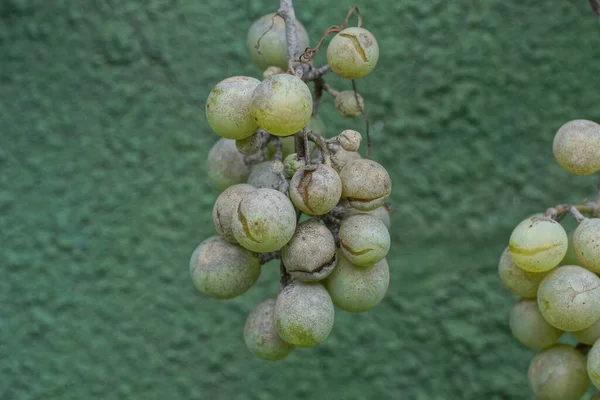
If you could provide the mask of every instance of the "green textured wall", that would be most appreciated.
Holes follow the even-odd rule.
[[[244,39],[251,21],[277,8],[277,0],[0,0],[0,400],[70,399],[529,399],[526,372],[532,354],[510,338],[506,319],[514,300],[496,279],[496,263],[513,227],[524,217],[559,202],[578,200],[591,192],[594,178],[572,178],[555,164],[550,149],[554,132],[563,123],[574,118],[600,119],[600,30],[585,0],[555,1],[390,0],[354,2],[346,0],[296,0],[297,14],[315,42],[326,27],[340,23],[351,4],[359,5],[367,26],[379,39],[382,59],[373,74],[358,82],[373,121],[374,157],[390,170],[394,183],[390,291],[381,306],[366,314],[337,313],[334,330],[323,346],[297,351],[282,363],[268,363],[253,358],[243,346],[242,331],[246,314],[263,297],[277,293],[277,265],[267,264],[257,286],[241,297],[224,302],[206,299],[194,290],[186,272],[192,248],[213,233],[209,213],[216,195],[206,182],[204,161],[215,138],[204,119],[203,102],[212,85],[231,75],[261,75],[248,61]],[[330,103],[321,107],[330,133],[363,125],[338,119]],[[348,89],[349,83],[331,76],[331,86]]]

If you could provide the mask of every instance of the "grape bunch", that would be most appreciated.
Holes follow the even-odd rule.
[[[509,324],[512,335],[521,343],[527,347],[540,350],[531,361],[528,374],[529,386],[537,398],[551,400],[579,400],[584,396],[591,382],[600,391],[600,189],[595,201],[586,201],[581,204],[563,204],[548,208],[544,213],[536,214],[524,220],[515,227],[510,237],[508,246],[502,253],[498,266],[500,279],[511,292],[520,298],[510,313]],[[562,125],[555,135],[553,143],[553,154],[560,167],[575,175],[590,175],[600,171],[600,124],[587,120],[574,120]],[[576,228],[568,232],[561,222],[567,214],[571,214],[577,223]],[[596,393],[593,398],[600,398],[600,394]]]
[[[263,72],[263,80],[244,76],[234,76],[221,81],[211,90],[206,103],[206,116],[211,129],[221,137],[209,152],[207,163],[209,181],[220,193],[211,212],[216,234],[204,241],[193,251],[188,272],[195,288],[203,294],[216,299],[231,299],[248,291],[258,280],[263,263],[276,259],[280,260],[280,289],[277,297],[264,299],[248,315],[244,329],[244,342],[249,351],[263,360],[281,360],[297,347],[313,347],[327,339],[334,325],[334,306],[350,312],[365,312],[379,304],[387,292],[390,277],[386,256],[390,248],[390,219],[388,202],[392,186],[389,174],[382,165],[359,153],[362,137],[358,131],[349,129],[327,139],[323,121],[318,115],[318,104],[324,91],[334,97],[334,107],[343,118],[354,118],[364,114],[364,100],[355,90],[337,91],[326,85],[323,76],[328,70],[351,81],[366,76],[374,69],[378,58],[378,45],[373,35],[362,27],[351,27],[335,26],[325,33],[337,33],[327,47],[327,67],[314,68],[311,58],[319,48],[308,48],[308,36],[303,26],[295,20],[296,37],[289,38],[286,28],[288,10],[281,10],[276,14],[269,14],[257,20],[248,31],[248,45],[252,60]],[[291,42],[305,50],[300,57],[289,57]],[[314,92],[307,85],[314,82]]]

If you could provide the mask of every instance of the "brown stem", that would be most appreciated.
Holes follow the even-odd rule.
[[[293,5],[292,0],[280,0],[280,7],[277,13],[279,15],[284,19],[285,25],[286,38],[288,54],[288,68],[290,72],[293,72],[293,63],[296,59],[298,54],[298,42],[295,12]]]
[[[552,207],[547,209],[545,213],[546,216],[552,219],[559,221],[562,217],[568,213],[572,213],[578,222],[581,222],[585,218],[582,213],[594,215],[598,211],[598,206],[594,203],[587,203],[585,204],[576,205],[568,204],[563,204]]]
[[[588,0],[593,10],[593,11],[597,18],[599,23],[600,23],[600,0]]]
[[[319,79],[324,76],[324,75],[330,71],[330,69],[329,65],[327,65],[317,68],[312,67],[310,64],[304,63],[303,67],[307,69],[304,72],[303,77],[302,79],[307,82],[310,81],[314,81]]]

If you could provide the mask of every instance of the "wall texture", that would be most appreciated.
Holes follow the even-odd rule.
[[[390,170],[394,183],[390,291],[381,306],[363,315],[338,312],[331,338],[315,349],[298,351],[280,364],[256,360],[243,348],[242,331],[247,312],[264,297],[277,294],[277,265],[267,264],[257,286],[240,298],[224,302],[206,299],[193,289],[187,274],[189,256],[197,243],[214,234],[209,215],[216,193],[207,183],[204,160],[216,138],[205,121],[203,107],[209,89],[230,75],[261,75],[249,62],[244,39],[252,20],[277,9],[277,0],[1,0],[0,5],[0,398],[4,400],[159,399],[529,399],[526,373],[531,354],[508,335],[507,315],[515,300],[500,286],[495,265],[513,227],[524,217],[559,202],[576,201],[593,192],[593,178],[572,178],[555,164],[551,151],[552,136],[561,124],[576,117],[599,120],[600,30],[585,0],[556,1],[386,0],[353,3],[347,0],[296,0],[297,16],[306,25],[314,44],[328,26],[340,23],[351,4],[359,5],[367,27],[380,40],[381,60],[373,74],[357,83],[373,120],[374,157]],[[330,103],[321,107],[330,135],[348,127],[362,129],[360,121],[341,121]],[[349,89],[349,83],[331,76],[331,86]]]

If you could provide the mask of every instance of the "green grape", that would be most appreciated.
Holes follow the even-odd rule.
[[[595,273],[600,273],[600,218],[587,218],[579,224],[572,236],[574,250],[576,257],[579,261],[575,264],[580,265]]]
[[[222,191],[235,184],[245,183],[250,173],[250,166],[245,163],[243,155],[239,153],[234,140],[226,139],[219,139],[209,152],[207,160],[207,172],[209,181],[213,187],[220,191]]]
[[[218,197],[213,207],[212,214],[213,223],[219,235],[225,240],[231,243],[238,243],[233,234],[232,227],[232,216],[236,213],[238,205],[244,196],[257,189],[253,186],[248,184],[237,184],[225,189]]]
[[[364,102],[363,98],[359,94],[355,95],[354,91],[350,90],[342,91],[338,93],[335,99],[335,109],[342,117],[347,118],[354,118],[360,116],[364,107]],[[358,97],[358,102],[357,104],[356,97]]]
[[[549,218],[543,217],[544,218],[533,217],[522,221],[512,232],[509,243],[509,249],[513,260],[518,267],[530,272],[542,272],[547,271],[555,267],[560,263],[567,251],[568,245],[568,237],[563,227],[557,222]]]
[[[340,146],[333,146],[333,151],[331,155],[331,159],[332,167],[339,173],[346,165],[352,161],[357,160],[362,158],[358,152],[345,150]]]
[[[577,257],[573,241],[573,232],[572,232],[568,234],[568,248],[566,253],[561,262],[562,265],[579,265],[580,263]]]
[[[579,266],[562,266],[555,269],[542,280],[538,289],[538,305],[543,316],[550,324],[562,330],[569,331],[580,331],[589,327],[600,318],[600,278],[593,273]]]
[[[261,359],[273,361],[282,359],[288,356],[294,348],[294,346],[282,340],[275,329],[274,320],[274,314],[276,298],[269,298],[258,304],[250,313],[247,318],[244,329],[244,341],[246,346],[250,352]]]
[[[589,385],[589,379],[586,372],[586,361],[585,357],[572,347],[564,344],[557,344],[536,354],[533,358],[530,364],[528,374],[529,385],[534,394],[538,399],[551,400],[579,400],[586,392]]]
[[[244,247],[252,251],[261,252],[269,252],[281,249],[292,237],[296,228],[296,213],[294,207],[287,196],[278,191],[267,188],[260,188],[246,195],[239,204],[237,210],[232,219],[232,229],[234,237]]]
[[[311,116],[313,108],[312,95],[307,85],[299,78],[290,74],[277,74],[263,80],[253,92],[251,106],[251,111],[258,126],[276,136],[289,136],[299,131],[307,125]]]
[[[290,179],[299,169],[304,168],[306,164],[305,160],[298,157],[297,153],[292,153],[285,158],[283,162],[284,167],[283,169],[283,173],[286,179]]]
[[[274,313],[275,327],[281,338],[288,343],[301,347],[312,347],[324,341],[332,330],[334,322],[334,308],[331,298],[326,290],[319,282],[307,283],[295,280],[283,288],[278,295]]]
[[[571,173],[577,175],[587,175],[592,174],[600,170],[600,125],[594,122],[586,120],[574,120],[566,123],[558,130],[554,138],[553,145],[553,150],[554,156],[557,162],[562,168]]]
[[[509,321],[511,332],[516,339],[525,346],[532,348],[546,348],[552,345],[562,336],[563,332],[548,323],[544,318],[539,310],[537,303],[535,299],[525,299],[518,302],[513,308],[510,314]]]
[[[235,76],[226,79],[220,82],[211,90],[206,103],[206,114],[207,120],[212,129],[220,136],[227,139],[242,139],[250,136],[257,130],[258,126],[250,111],[250,106],[253,93],[261,81],[251,77],[239,76]]]
[[[390,177],[385,168],[375,161],[366,159],[359,159],[347,163],[340,173],[340,177],[342,182],[342,198],[348,199],[350,205],[356,209],[363,211],[371,211],[385,204],[391,193],[392,185]]]
[[[320,164],[315,167],[305,167],[297,170],[291,179],[289,191],[290,198],[296,207],[306,214],[313,215],[322,215],[332,210],[339,202],[342,191],[342,183],[338,174],[333,168],[324,164]]]
[[[281,254],[281,258],[289,274],[293,277],[300,280],[308,282],[318,281],[325,278],[329,275],[336,265],[337,260],[336,255],[336,245],[333,235],[326,226],[314,220],[309,220],[299,224],[292,238],[282,249]]]
[[[372,216],[382,221],[388,230],[391,228],[391,222],[390,213],[386,207],[387,206],[381,206],[373,210],[369,211],[361,211],[354,208],[348,205],[346,208],[346,212],[345,216],[348,217],[352,215],[361,214],[367,214]]]
[[[272,13],[263,16],[253,23],[248,32],[247,39],[247,45],[251,56],[252,62],[262,70],[264,70],[271,66],[275,66],[287,70],[288,66],[287,61],[287,45],[285,31],[285,24],[283,18]],[[303,52],[309,45],[309,39],[307,31],[300,22],[296,19],[296,29],[298,41],[298,51]],[[260,43],[257,42],[260,38]]]
[[[389,268],[386,258],[373,265],[368,267],[360,267],[351,263],[343,254],[342,252],[338,252],[338,262],[336,267],[324,282],[325,286],[329,293],[334,304],[345,311],[354,312],[362,312],[370,310],[380,303],[385,296],[389,286]]]
[[[266,161],[252,166],[251,172],[248,178],[247,183],[257,188],[269,188],[277,190],[287,183],[283,175],[283,163],[280,161]]]
[[[375,38],[370,32],[363,28],[355,27],[349,27],[338,33],[330,42],[327,49],[327,60],[333,72],[342,77],[348,79],[359,79],[369,74],[375,67],[378,61],[379,55],[379,49],[378,44]]]
[[[584,329],[580,331],[572,332],[571,333],[579,342],[590,345],[594,344],[600,337],[600,319],[589,327]]]
[[[228,299],[236,297],[244,293],[256,282],[259,277],[261,270],[257,254],[243,248],[238,245],[227,242],[219,236],[214,236],[202,242],[194,251],[190,260],[190,276],[196,289],[207,296],[219,299]]]
[[[539,273],[529,272],[518,267],[513,261],[507,246],[503,252],[498,263],[498,272],[501,280],[505,286],[507,288],[514,294],[523,298],[535,298],[537,295],[538,288],[541,282],[551,271],[548,271]]]
[[[368,214],[356,214],[342,220],[338,233],[340,248],[346,258],[355,265],[366,267],[374,264],[385,258],[390,248],[391,241],[389,232],[382,221]]]
[[[338,136],[339,141],[340,145],[344,150],[354,152],[358,150],[360,146],[362,138],[361,134],[357,131],[348,129],[341,132]]]
[[[596,341],[590,350],[588,354],[587,363],[587,371],[592,383],[596,388],[600,390],[600,341]]]

